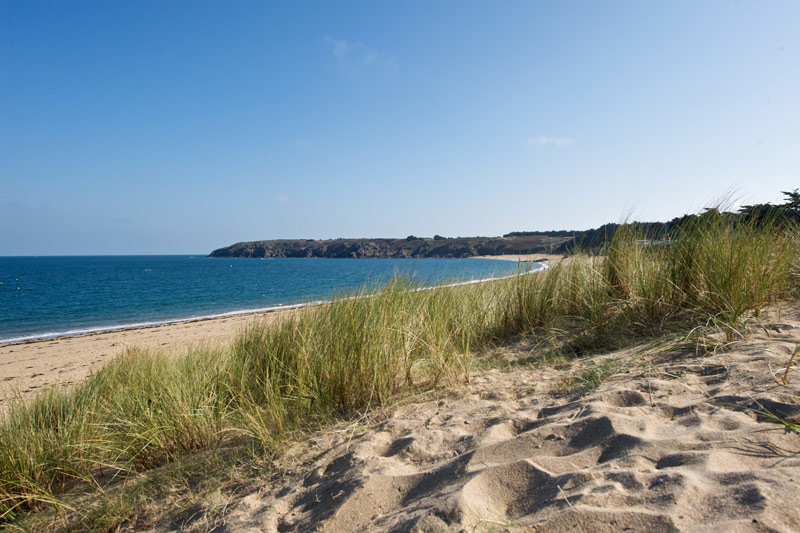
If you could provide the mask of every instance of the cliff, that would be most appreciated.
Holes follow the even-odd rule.
[[[306,258],[314,257],[337,258],[457,258],[484,255],[548,253],[571,239],[571,237],[556,237],[544,235],[525,235],[521,236],[492,237],[424,238],[410,237],[406,239],[369,238],[323,240],[275,240],[240,242],[211,252],[210,257],[232,257],[277,258],[289,257]]]

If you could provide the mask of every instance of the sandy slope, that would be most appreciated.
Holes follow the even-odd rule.
[[[506,372],[495,370],[473,376],[470,384],[421,403],[402,405],[391,416],[366,428],[355,426],[322,434],[294,450],[294,467],[289,473],[254,484],[251,494],[227,506],[219,531],[547,531],[800,531],[800,435],[757,421],[759,405],[790,418],[800,416],[800,373],[796,367],[789,373],[789,387],[780,386],[775,379],[800,340],[798,312],[756,330],[752,337],[710,357],[661,349],[620,351],[600,358],[615,361],[621,370],[589,394],[565,396],[557,393],[564,378],[592,362],[576,361],[569,370],[519,368]],[[210,524],[174,523],[166,529],[201,529]],[[515,355],[525,357],[525,347],[517,347]]]

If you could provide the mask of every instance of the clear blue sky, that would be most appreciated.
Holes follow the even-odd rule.
[[[0,5],[0,255],[139,253],[203,253],[240,240],[423,235],[496,235],[515,230],[585,229],[632,214],[636,219],[663,220],[701,208],[733,186],[744,203],[780,200],[779,190],[800,188],[800,2],[794,1],[375,2],[157,1],[63,1],[1,0]]]

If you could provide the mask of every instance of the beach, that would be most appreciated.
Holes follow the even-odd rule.
[[[791,358],[800,342],[800,306],[794,301],[761,308],[757,321],[742,318],[742,337],[726,339],[723,330],[710,331],[688,343],[685,335],[647,336],[617,344],[598,344],[589,353],[551,358],[541,337],[506,335],[506,341],[486,345],[438,387],[421,379],[368,409],[333,418],[296,439],[286,439],[274,468],[238,479],[221,472],[219,497],[203,496],[184,513],[185,502],[154,498],[141,506],[137,521],[125,522],[122,529],[142,531],[208,531],[220,526],[232,531],[547,531],[796,531],[800,525],[797,502],[799,383]],[[420,298],[418,289],[389,289],[367,299],[348,299],[336,315],[323,313],[336,305],[222,317],[0,346],[5,394],[15,389],[26,398],[48,386],[78,383],[91,372],[131,348],[163,352],[168,363],[194,346],[223,345],[255,320],[278,320],[287,313],[323,312],[287,343],[271,345],[281,358],[296,351],[304,369],[324,361],[324,378],[310,382],[328,384],[347,346],[363,356],[371,346],[382,353],[395,330],[426,334],[426,327],[457,309],[460,301],[446,298],[453,293],[469,299],[490,290],[506,310],[551,279],[566,278],[565,286],[605,273],[578,259],[567,269],[554,269],[541,276],[520,276],[467,290],[424,292],[435,298]],[[143,381],[121,381],[168,387],[169,395],[148,394],[148,410],[188,387],[199,398],[226,385],[212,365],[212,387],[204,390],[203,371],[176,384],[174,368],[159,366],[173,377],[160,384],[160,372],[140,374]],[[532,255],[490,257],[515,261],[539,261],[555,266],[562,256]],[[74,509],[90,508],[97,497],[92,491],[68,495]],[[257,333],[248,343],[261,347],[238,360],[248,363],[266,351]],[[415,314],[425,322],[408,322],[411,298],[429,303]],[[185,373],[213,362],[198,351]],[[125,385],[110,388],[109,403],[129,394]],[[240,375],[258,379],[265,366],[246,367]],[[116,365],[135,374],[148,365],[142,357],[137,365]],[[201,405],[190,409],[197,421],[213,411]],[[195,481],[182,490],[204,493]],[[120,416],[116,406],[110,410],[113,421]],[[245,430],[260,427],[249,418]],[[175,418],[159,419],[158,429]],[[232,398],[238,398],[252,389],[243,388]],[[238,377],[229,384],[249,383]],[[561,305],[550,298],[550,309]],[[625,335],[633,328],[624,322]]]
[[[800,201],[799,100],[800,2],[594,2],[407,2],[64,2],[0,2],[0,97],[5,107],[0,126],[0,532],[339,533],[663,532],[800,533]]]
[[[70,385],[81,381],[94,371],[131,348],[137,348],[174,354],[182,354],[194,345],[220,345],[232,340],[239,331],[254,321],[271,320],[294,310],[286,309],[265,312],[186,321],[111,331],[20,342],[0,345],[0,406],[17,393],[26,397],[53,385]]]
[[[485,259],[504,260],[522,262],[540,262],[552,266],[562,261],[566,257],[562,255],[550,254],[513,254],[511,255],[492,255],[476,256],[475,259]]]
[[[256,320],[272,319],[293,309],[275,309],[267,311],[181,321],[137,327],[127,327],[114,330],[30,340],[13,343],[0,344],[0,406],[16,393],[27,396],[54,385],[70,385],[78,382],[130,348],[167,352],[171,354],[181,354],[194,345],[219,345],[230,341],[248,324]],[[530,255],[482,256],[477,259],[494,259],[525,262],[540,261],[552,266],[561,260],[562,256],[541,254]]]

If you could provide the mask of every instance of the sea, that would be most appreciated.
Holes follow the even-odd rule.
[[[278,309],[327,301],[336,296],[345,296],[365,287],[376,289],[394,276],[408,277],[422,286],[471,282],[514,275],[518,272],[518,263],[513,261],[482,259],[389,259],[211,258],[200,255],[161,256],[88,256],[0,257],[0,343],[49,338]],[[527,265],[527,270],[545,268],[536,263]]]

